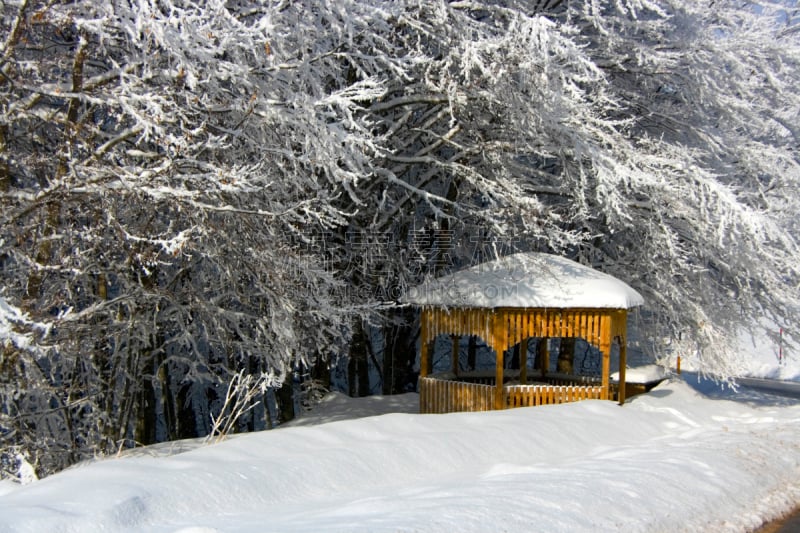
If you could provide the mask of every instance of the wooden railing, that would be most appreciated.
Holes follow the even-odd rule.
[[[508,385],[503,388],[507,407],[527,407],[571,402],[590,399],[601,399],[603,388],[599,385],[576,385],[572,386],[550,385]]]
[[[419,377],[420,413],[441,413],[487,411],[495,408],[496,390],[492,379],[491,384],[460,381],[466,376],[455,377],[449,374]],[[565,403],[589,399],[602,399],[603,389],[597,379],[589,377],[556,375],[548,377],[557,383],[539,383],[527,385],[512,384],[503,386],[504,407],[508,408],[534,406]],[[610,400],[617,396],[617,385],[612,385]],[[481,376],[479,380],[484,381],[489,378]]]
[[[494,409],[495,386],[473,383],[468,383],[428,377],[419,377],[420,413],[442,413],[487,411]]]

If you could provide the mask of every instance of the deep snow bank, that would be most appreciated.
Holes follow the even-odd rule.
[[[394,414],[251,434],[170,457],[135,457],[103,461],[70,470],[0,496],[0,531],[171,531],[199,527],[220,531],[590,531],[620,529],[635,531],[737,531],[752,528],[790,508],[800,497],[800,406],[766,396],[741,402],[705,397],[680,380],[662,384],[649,395],[634,398],[624,407],[601,401],[483,413],[440,415]],[[338,397],[342,409],[357,409],[358,402]]]

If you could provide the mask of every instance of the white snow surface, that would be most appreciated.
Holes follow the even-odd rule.
[[[667,372],[662,366],[653,364],[630,368],[626,368],[626,382],[644,384],[656,382],[665,379],[667,376]],[[619,380],[619,373],[618,371],[611,374],[611,379],[617,381]]]
[[[711,531],[748,531],[792,509],[800,499],[800,406],[796,401],[765,395],[718,389],[708,382],[696,383],[686,376],[665,381],[648,394],[635,397],[622,407],[606,400],[482,413],[418,415],[416,394],[387,398],[349,399],[341,395],[331,395],[311,417],[312,427],[290,427],[241,436],[170,456],[125,456],[82,465],[0,495],[0,531],[119,532],[406,532]],[[389,407],[403,412],[358,418],[376,408],[381,413]]]
[[[401,303],[429,306],[492,308],[505,307],[538,308],[605,308],[626,309],[642,305],[644,301],[641,295],[621,280],[563,257],[549,254],[529,252],[510,255],[438,278],[411,289],[401,298]]]

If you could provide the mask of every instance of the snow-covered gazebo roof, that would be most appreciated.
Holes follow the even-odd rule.
[[[529,252],[515,254],[485,263],[432,280],[409,290],[402,299],[403,303],[424,306],[467,308],[539,308],[626,309],[642,305],[644,301],[641,295],[621,280],[565,258],[549,254]]]

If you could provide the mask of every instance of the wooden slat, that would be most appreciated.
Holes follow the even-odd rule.
[[[529,325],[529,321],[531,317],[531,312],[526,312],[522,314],[521,320],[520,343],[523,339],[527,339],[529,337],[528,333]]]
[[[587,322],[587,314],[584,312],[580,312],[580,319],[579,336],[587,340],[588,335]]]
[[[425,377],[418,378],[418,382],[419,398],[420,406],[419,410],[421,414],[425,414],[428,412],[427,407],[427,395],[426,393],[427,381]]]
[[[594,320],[593,329],[594,345],[599,348],[600,344],[601,330],[601,314],[596,312],[594,315]]]
[[[474,384],[467,384],[463,388],[463,398],[464,398],[462,411],[477,411],[477,405],[475,399],[475,394],[476,390]]]
[[[451,337],[452,346],[451,357],[451,370],[453,374],[458,375],[459,371],[459,354],[460,336],[456,334]]]

